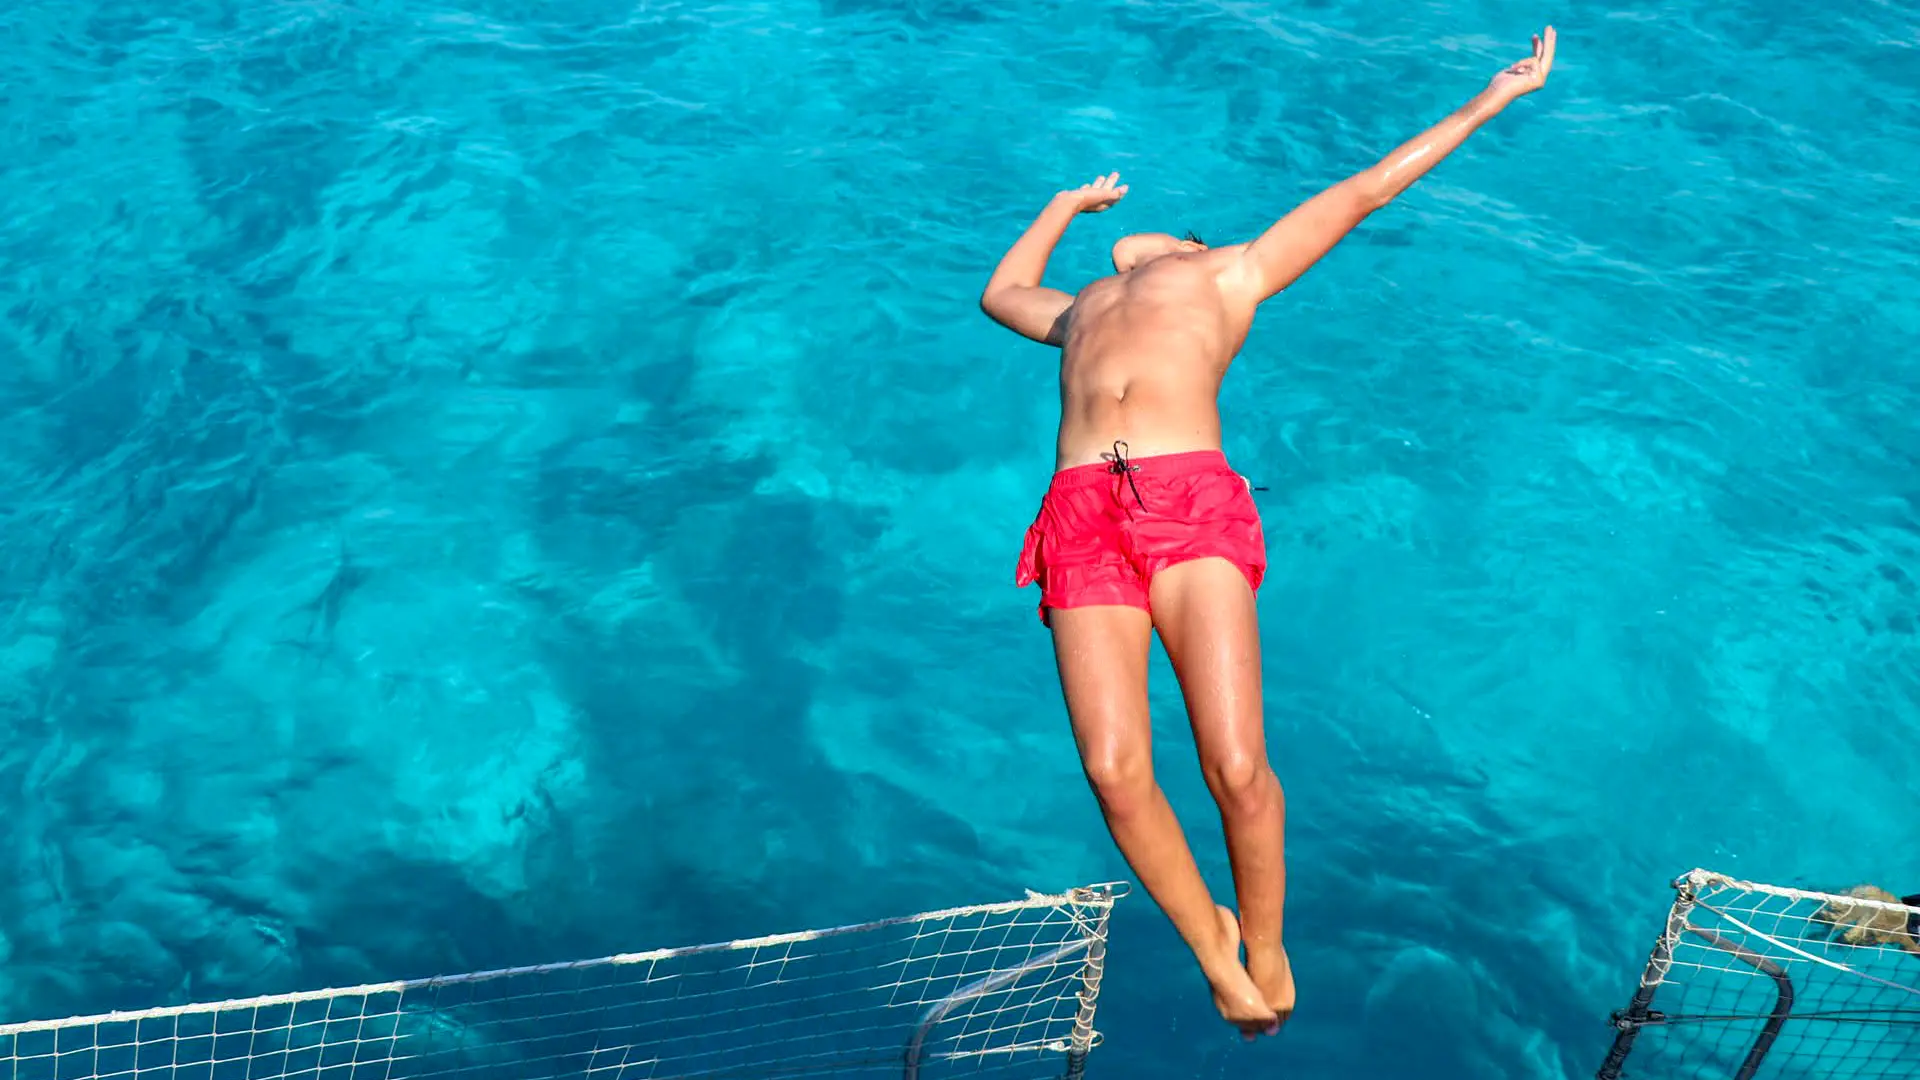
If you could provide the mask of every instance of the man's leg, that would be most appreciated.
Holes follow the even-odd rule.
[[[1083,766],[1116,843],[1143,887],[1165,912],[1201,964],[1222,1015],[1250,1035],[1274,1027],[1275,1015],[1240,960],[1240,931],[1232,912],[1213,903],[1166,797],[1153,778],[1148,695],[1148,659],[1153,625],[1144,609],[1122,606],[1092,606],[1049,611],[1061,682]]]
[[[1285,887],[1284,842],[1285,809],[1282,788],[1268,760],[1264,736],[1259,638],[1254,594],[1242,572],[1224,558],[1202,558],[1169,566],[1154,575],[1150,594],[1154,621],[1182,687],[1206,782],[1219,806],[1235,881],[1249,972],[1283,1023],[1293,1009],[1295,993],[1290,967],[1282,942],[1282,918]]]

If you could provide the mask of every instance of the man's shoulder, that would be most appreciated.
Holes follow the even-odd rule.
[[[1168,266],[1147,268],[1160,274],[1156,290],[1170,289],[1191,295],[1196,300],[1216,301],[1225,308],[1253,307],[1246,277],[1246,261],[1240,256],[1245,245],[1236,245],[1167,259]]]
[[[1185,282],[1230,283],[1243,273],[1246,262],[1242,254],[1246,245],[1238,244],[1231,246],[1169,256],[1146,267],[1136,273]]]
[[[1245,254],[1248,244],[1235,244],[1230,246],[1210,249],[1203,254],[1204,269],[1221,298],[1223,305],[1250,318],[1261,301],[1258,281]]]

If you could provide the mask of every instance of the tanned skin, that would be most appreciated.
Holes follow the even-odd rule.
[[[1285,886],[1283,793],[1265,745],[1259,640],[1254,595],[1244,574],[1224,559],[1202,558],[1165,568],[1150,580],[1150,612],[1128,606],[1087,606],[1048,612],[1060,680],[1084,769],[1117,845],[1138,878],[1193,951],[1222,1015],[1247,1037],[1276,1033],[1295,1008],[1296,990],[1282,935]],[[1113,207],[1128,191],[1115,173],[1055,196],[999,263],[980,299],[985,314],[1025,337],[1061,348],[1061,416],[1056,445],[1056,469],[1095,463],[1119,440],[1135,458],[1221,447],[1217,392],[1262,303],[1287,288],[1372,213],[1385,207],[1512,102],[1543,87],[1553,65],[1556,35],[1551,26],[1534,38],[1532,55],[1498,73],[1488,86],[1451,115],[1366,169],[1314,195],[1250,242],[1218,247],[1158,233],[1127,235],[1111,251],[1116,272],[1071,295],[1041,285],[1049,257],[1073,218]],[[1239,914],[1214,902],[1152,769],[1147,677],[1150,640],[1156,629],[1179,679],[1206,782],[1220,810]]]

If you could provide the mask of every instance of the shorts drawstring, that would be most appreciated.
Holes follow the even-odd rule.
[[[1134,475],[1141,470],[1141,466],[1132,463],[1128,456],[1128,444],[1122,440],[1115,440],[1112,444],[1111,453],[1101,455],[1109,460],[1108,472],[1117,476],[1124,476],[1139,508],[1145,510],[1145,504],[1137,485]],[[1243,475],[1242,480],[1250,492],[1264,492],[1270,489],[1264,485],[1255,485]],[[1116,489],[1115,496],[1117,502],[1120,494]]]
[[[1135,495],[1136,503],[1141,509],[1146,509],[1133,474],[1139,471],[1139,466],[1131,464],[1127,457],[1127,442],[1116,440],[1112,445],[1110,471],[1115,474],[1125,476],[1129,486]]]

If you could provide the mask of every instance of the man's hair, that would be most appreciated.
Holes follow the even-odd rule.
[[[1196,243],[1204,247],[1205,243],[1198,235],[1189,229],[1182,238],[1186,241]]]

